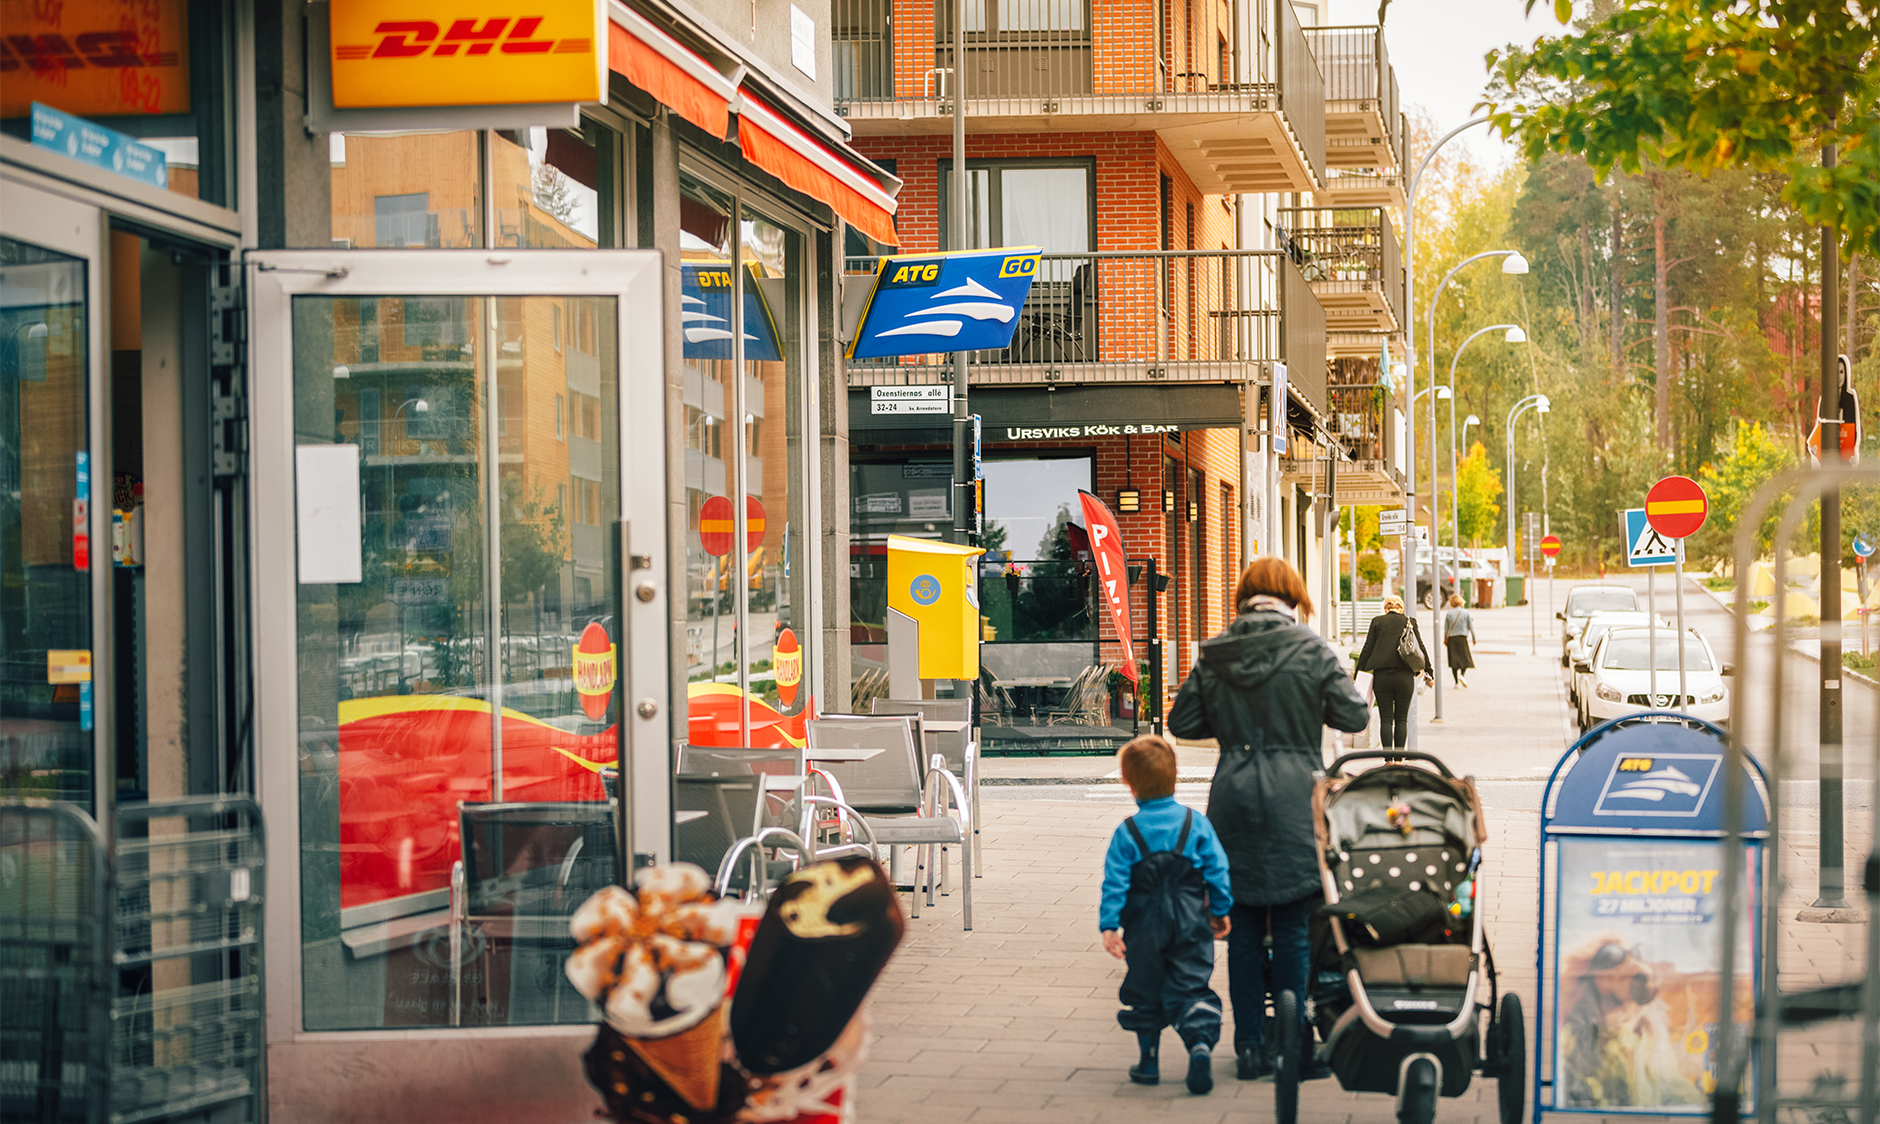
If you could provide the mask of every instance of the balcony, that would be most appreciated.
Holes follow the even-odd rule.
[[[1367,169],[1345,169],[1331,168],[1314,199],[1321,205],[1342,209],[1383,207],[1403,209],[1407,206],[1405,177],[1397,172],[1379,172]]]
[[[1289,1],[1256,0],[1267,13],[1258,29],[1243,25],[1249,6],[1204,0],[1151,5],[1145,0],[967,0],[965,107],[969,133],[1156,131],[1203,194],[1316,191],[1326,168],[1324,85],[1310,47]],[[835,0],[832,17],[837,113],[846,117],[857,135],[938,135],[952,132],[955,64],[949,0],[891,8],[889,0]]]
[[[1280,208],[1279,246],[1293,259],[1325,309],[1329,333],[1390,332],[1399,328],[1398,314],[1403,305],[1403,275],[1400,254],[1391,225],[1381,208]]]
[[[1401,170],[1404,151],[1401,144],[1399,92],[1394,68],[1390,65],[1382,28],[1377,26],[1311,28],[1304,31],[1325,80],[1327,159],[1328,167]]]
[[[1395,466],[1394,431],[1385,421],[1395,397],[1379,384],[1379,356],[1374,352],[1368,360],[1332,361],[1327,389],[1330,411],[1326,427],[1340,458],[1332,480],[1337,505],[1395,505],[1404,502],[1404,479]],[[1282,482],[1296,484],[1316,495],[1325,493],[1326,469],[1324,445],[1306,447],[1306,455],[1282,463]]]
[[[1142,252],[1044,256],[1008,349],[969,353],[969,385],[1063,385],[1175,382],[1263,382],[1271,361],[1287,362],[1291,387],[1316,414],[1325,415],[1325,316],[1306,281],[1291,261],[1274,251]],[[849,386],[937,384],[950,379],[952,353],[938,352],[894,358],[853,360],[848,363]],[[867,285],[876,259],[860,258],[848,262],[851,284]]]

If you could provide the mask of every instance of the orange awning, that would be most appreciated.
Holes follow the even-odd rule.
[[[704,60],[638,14],[618,3],[610,6],[608,65],[616,72],[697,127],[722,140],[728,135],[730,105],[738,87]]]
[[[896,201],[877,181],[837,152],[795,127],[779,113],[745,90],[740,97],[738,138],[744,157],[794,189],[829,204],[839,216],[875,241],[898,246],[898,236],[893,223]]]

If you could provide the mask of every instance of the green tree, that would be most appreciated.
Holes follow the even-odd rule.
[[[1500,473],[1489,465],[1485,445],[1478,441],[1473,444],[1459,466],[1457,494],[1460,537],[1464,543],[1491,539],[1500,526],[1501,507],[1495,501],[1504,491]]]
[[[1752,497],[1768,480],[1794,463],[1793,454],[1758,422],[1738,423],[1727,452],[1698,470],[1698,478],[1708,495],[1709,513],[1705,524],[1688,548],[1699,558],[1712,560],[1731,556],[1739,518]],[[1756,534],[1758,551],[1768,551],[1783,505],[1775,505]]]
[[[1602,179],[1615,167],[1636,175],[1652,164],[1707,176],[1721,168],[1744,168],[1783,176],[1781,195],[1807,223],[1825,225],[1850,249],[1880,256],[1880,58],[1880,9],[1839,0],[1601,0],[1570,34],[1539,40],[1530,51],[1493,52],[1488,58],[1499,82],[1488,101],[1492,128],[1521,144],[1529,161],[1550,152],[1579,153]],[[1841,162],[1831,170],[1820,166],[1817,145],[1837,143]],[[1564,25],[1572,19],[1572,0],[1553,0],[1556,14]]]

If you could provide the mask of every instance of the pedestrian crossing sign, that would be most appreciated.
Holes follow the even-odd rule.
[[[1673,564],[1677,559],[1678,540],[1668,539],[1651,526],[1646,517],[1646,508],[1624,510],[1628,551],[1628,564],[1635,567]]]

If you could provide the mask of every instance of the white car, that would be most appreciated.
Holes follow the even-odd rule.
[[[1582,679],[1590,676],[1574,669],[1575,664],[1586,662],[1598,641],[1610,628],[1631,626],[1644,627],[1653,623],[1652,615],[1644,611],[1618,610],[1599,610],[1584,618],[1579,633],[1568,639],[1568,692],[1570,705],[1578,706]],[[1660,617],[1655,621],[1660,628],[1669,627],[1669,622]]]
[[[1589,615],[1600,610],[1638,610],[1638,594],[1629,586],[1612,584],[1577,585],[1569,590],[1565,608],[1556,613],[1556,618],[1564,623],[1561,660],[1562,667],[1571,667],[1568,644],[1579,633]]]
[[[1582,732],[1609,720],[1630,714],[1655,710],[1674,710],[1727,727],[1730,700],[1723,677],[1735,674],[1732,666],[1718,663],[1705,639],[1694,631],[1687,632],[1684,641],[1687,694],[1681,698],[1678,692],[1678,651],[1674,632],[1666,629],[1616,628],[1608,630],[1589,657],[1575,669],[1583,671],[1577,717]],[[1648,658],[1656,631],[1657,694],[1650,694],[1651,678]]]

